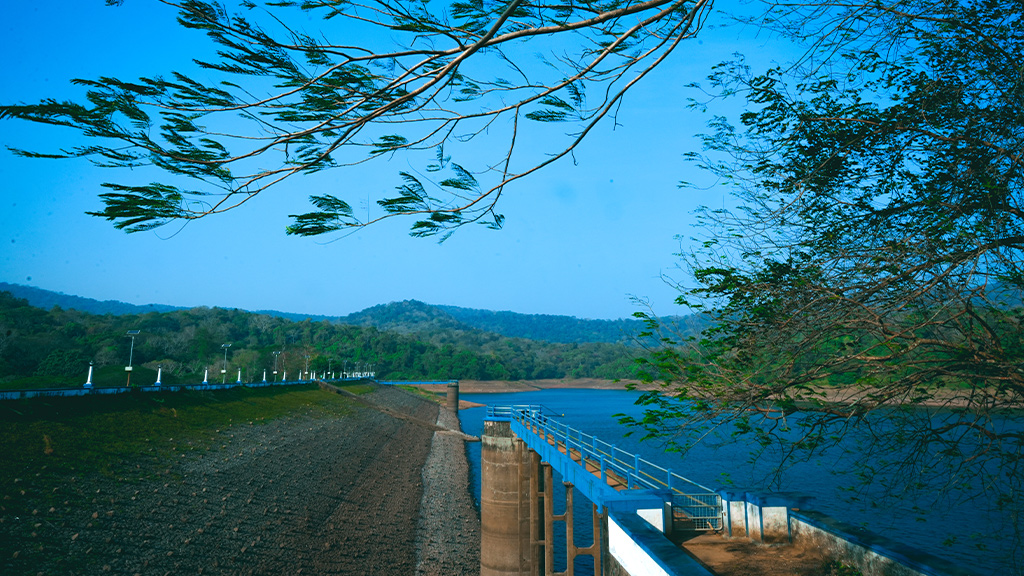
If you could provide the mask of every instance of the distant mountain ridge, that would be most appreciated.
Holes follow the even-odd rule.
[[[185,309],[185,307],[157,304],[137,305],[111,300],[102,301],[23,285],[0,282],[0,291],[10,292],[13,296],[27,300],[31,306],[46,309],[50,309],[56,306],[66,309],[73,309],[98,315],[109,314],[119,315],[136,314],[141,314],[149,312],[167,312]]]
[[[10,292],[14,296],[28,301],[31,306],[51,310],[55,305],[65,309],[72,309],[93,314],[102,315],[106,314],[121,315],[143,314],[151,312],[167,312],[190,309],[188,307],[158,304],[137,305],[113,300],[102,301],[29,286],[0,282],[0,291]],[[316,321],[337,319],[333,316],[284,312],[269,310],[258,310],[249,312],[269,315],[295,321],[310,319]]]
[[[462,333],[485,339],[488,333],[507,337],[558,343],[616,343],[631,344],[644,327],[643,322],[635,319],[597,320],[546,314],[524,314],[506,311],[492,311],[445,305],[433,305],[414,300],[377,305],[342,317],[263,310],[250,312],[297,321],[310,320],[371,327],[384,331],[394,331],[407,334],[428,333]],[[137,305],[111,300],[101,301],[23,285],[0,282],[0,290],[26,300],[33,306],[46,309],[56,306],[94,314],[126,315],[184,310],[188,307],[157,304]],[[684,332],[691,333],[700,323],[691,316],[662,319],[672,324],[689,327]]]

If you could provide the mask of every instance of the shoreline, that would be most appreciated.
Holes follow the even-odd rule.
[[[657,389],[658,385],[646,385],[636,381],[619,380],[621,381],[588,378],[584,379],[551,379],[510,381],[502,380],[487,381],[477,380],[459,380],[459,388],[460,394],[495,394],[533,392],[554,389],[621,390],[625,391],[629,383],[635,384],[637,390],[644,391]],[[438,392],[437,385],[430,385],[412,384],[411,386],[440,397],[444,397],[444,392]],[[459,403],[459,410],[486,406],[486,404],[465,400],[460,398]]]
[[[466,380],[460,381],[460,393],[469,394],[494,394],[532,392],[554,389],[625,390],[628,384],[633,384],[634,390],[643,392],[660,390],[664,388],[657,383],[647,384],[634,380],[623,380],[617,381],[588,378],[586,379],[553,379],[506,381],[492,381]],[[971,408],[964,394],[954,390],[937,390],[933,397],[913,405],[925,408],[936,408],[953,410]],[[842,405],[857,404],[865,393],[850,386],[841,388],[817,389],[827,402]],[[1006,406],[996,409],[1000,412],[1015,414],[1024,414],[1024,407],[1016,406]],[[485,405],[460,399],[460,409],[479,407]],[[877,408],[908,405],[900,402],[889,402]],[[423,385],[424,390],[430,388]]]

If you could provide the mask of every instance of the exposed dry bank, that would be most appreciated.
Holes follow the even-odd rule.
[[[443,566],[445,574],[459,574],[463,563],[470,563],[465,572],[477,570],[479,538],[473,524],[477,514],[469,500],[466,474],[454,454],[465,458],[461,440],[438,449],[428,466],[432,445],[443,444],[452,435],[416,424],[438,422],[439,406],[418,397],[392,388],[377,388],[361,396],[370,403],[349,403],[342,416],[313,408],[265,422],[249,422],[217,430],[195,451],[158,458],[126,457],[112,473],[73,475],[56,482],[45,474],[20,474],[15,491],[7,490],[0,508],[0,574],[414,574],[422,561],[424,574],[441,574],[430,566]],[[449,558],[441,558],[433,541],[457,543],[459,552]],[[440,510],[425,505],[434,492],[454,498]],[[339,396],[317,391],[324,401],[337,404]],[[398,418],[372,406],[379,405],[409,418]],[[464,524],[450,521],[466,516]],[[443,513],[443,522],[430,516]]]

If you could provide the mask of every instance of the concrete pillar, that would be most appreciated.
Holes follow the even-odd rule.
[[[548,536],[545,530],[544,514],[546,497],[541,470],[541,462],[540,457],[535,451],[528,451],[530,476],[529,481],[529,533],[531,562],[534,567],[534,573],[538,575],[545,573],[545,561]]]
[[[737,492],[726,490],[719,490],[719,494],[722,499],[723,513],[723,524],[726,533],[726,537],[744,538],[749,536],[746,506],[746,495],[741,492]]]
[[[447,386],[447,408],[452,411],[457,412],[459,409],[459,385],[458,380],[454,382],[450,382]]]
[[[539,574],[538,567],[538,549],[535,545],[532,532],[535,504],[532,492],[533,480],[537,475],[540,463],[539,455],[534,452],[518,437],[514,440],[519,464],[519,511],[518,515],[519,527],[519,551],[521,559],[520,568],[522,574]]]
[[[531,551],[530,526],[530,499],[529,488],[532,482],[530,469],[531,453],[522,442],[514,438],[509,422],[485,421],[481,442],[481,576],[533,576],[534,570]]]
[[[552,469],[551,465],[547,463],[542,463],[543,493],[543,501],[544,509],[543,513],[544,539],[544,568],[543,576],[552,576],[554,573],[554,523],[556,516],[554,513]],[[561,516],[556,519],[562,520]]]

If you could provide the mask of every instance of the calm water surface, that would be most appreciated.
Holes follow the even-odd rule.
[[[951,561],[982,576],[1008,574],[1012,543],[1010,538],[992,537],[994,532],[1006,533],[1006,518],[980,512],[977,503],[952,503],[936,506],[933,500],[901,504],[848,501],[848,493],[840,489],[852,483],[841,462],[821,459],[798,465],[786,473],[780,486],[771,490],[797,493],[814,498],[804,507],[827,514],[846,523],[861,526],[892,539]],[[556,417],[559,421],[618,446],[708,487],[766,491],[769,464],[749,464],[749,446],[738,442],[716,447],[699,447],[682,458],[677,454],[664,452],[655,441],[642,442],[624,435],[628,429],[617,422],[613,415],[620,413],[639,416],[643,409],[633,404],[640,393],[609,390],[553,389],[535,392],[500,394],[461,394],[462,399],[484,404],[542,404],[546,413],[564,414]],[[577,494],[575,510],[577,528],[576,543],[580,546],[590,545],[589,502]],[[471,472],[471,488],[478,504],[480,496],[480,443],[467,443]],[[462,410],[460,417],[465,433],[480,436],[483,427],[484,407]],[[579,558],[575,567],[583,573],[590,573],[590,562]],[[564,507],[564,490],[555,494],[556,514]],[[561,478],[555,478],[555,489],[562,489]],[[565,569],[564,560],[554,568],[560,572]]]

